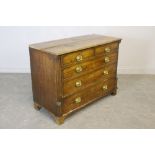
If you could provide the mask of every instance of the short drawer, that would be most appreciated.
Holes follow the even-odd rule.
[[[64,98],[62,109],[63,114],[68,113],[70,111],[72,111],[81,107],[97,99],[107,95],[108,94],[113,91],[114,88],[115,90],[116,84],[116,79],[109,79],[111,80],[103,81],[99,83],[94,86],[88,88],[82,91],[81,92],[66,98]]]
[[[65,68],[63,71],[63,77],[64,79],[77,77],[78,76],[88,73],[88,72],[93,70],[96,69],[103,67],[103,66],[112,64],[116,62],[117,62],[117,53],[114,53],[108,56],[103,56],[99,58],[89,61],[79,64],[74,65],[71,67]]]
[[[95,48],[95,54],[97,55],[102,54],[106,54],[104,55],[110,54],[117,51],[118,47],[119,47],[119,43],[118,42],[114,42],[114,43],[107,44],[99,46]]]
[[[84,61],[93,56],[94,56],[94,49],[92,48],[88,49],[87,49],[71,53],[67,54],[62,56],[62,64],[63,66],[68,65],[74,63],[80,63]]]
[[[115,64],[117,63],[105,66],[102,68],[98,70],[96,70],[88,74],[84,75],[72,80],[66,81],[64,81],[63,94],[65,96],[67,96],[76,92],[80,91],[85,88],[89,86],[89,85],[93,85],[97,82],[101,80],[105,80],[107,79],[116,77],[116,71],[117,65]]]

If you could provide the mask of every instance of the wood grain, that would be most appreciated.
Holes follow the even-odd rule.
[[[89,72],[95,69],[97,69],[103,67],[103,66],[112,64],[116,62],[117,61],[116,57],[117,59],[117,52],[113,52],[115,53],[111,54],[108,56],[110,60],[110,62],[106,63],[105,62],[105,56],[99,57],[89,61],[83,63],[77,64],[71,67],[67,68],[66,67],[63,71],[63,78],[66,79],[71,79],[81,75],[87,74]],[[82,71],[77,73],[76,70],[77,67],[81,67],[82,69]]]
[[[92,101],[97,99],[98,98],[105,96],[110,92],[114,90],[116,86],[116,79],[112,79],[110,80],[103,81],[99,81],[99,83],[94,86],[88,87],[88,88],[84,90],[79,93],[77,93],[71,96],[65,98],[62,107],[63,105],[63,112],[62,110],[63,114],[64,114],[68,113],[73,110],[82,106],[85,104],[87,104]],[[81,102],[79,103],[75,103],[75,99],[78,97],[81,97]],[[108,89],[104,91],[102,88],[103,85],[107,85],[108,87]]]
[[[60,40],[51,41],[42,43],[35,44],[31,44],[30,47],[35,49],[42,50],[42,51],[56,55],[60,55],[69,53],[81,50],[92,47],[101,45],[118,41],[119,42],[122,40],[119,38],[112,37],[100,35],[95,35],[95,34],[93,35],[89,35],[76,37],[68,38]]]
[[[117,66],[115,62],[114,64],[109,65],[105,65],[103,68],[95,70],[92,72],[85,75],[79,77],[72,80],[66,81],[64,81],[63,94],[63,96],[67,96],[74,93],[78,92],[86,88],[90,85],[95,85],[98,80],[107,80],[107,79],[116,77],[116,70]],[[79,81],[81,82],[81,86],[77,87],[76,85],[76,81],[77,82]],[[108,74],[104,74],[104,71],[108,71]]]
[[[41,52],[30,48],[30,53],[31,71],[32,82],[33,98],[35,103],[39,104],[43,107],[44,107],[53,113],[58,116],[62,114],[58,113],[56,112],[58,112],[57,108],[58,108],[56,104],[55,104],[60,97],[61,96],[60,93],[61,93],[60,88],[59,86],[61,81],[58,81],[57,79],[59,75],[59,73],[57,69],[58,62],[56,58],[47,53]],[[57,92],[59,89],[59,93]]]
[[[118,56],[119,44],[121,39],[117,38],[109,37],[98,35],[88,35],[86,36],[82,36],[41,43],[30,45],[29,49],[30,53],[31,76],[32,78],[32,87],[34,104],[34,108],[38,110],[43,107],[49,111],[55,118],[55,119],[58,124],[62,124],[67,116],[71,113],[101,98],[110,94],[115,95],[117,87],[117,72]],[[106,52],[106,48],[110,48],[110,51]]]
[[[106,55],[110,54],[114,52],[118,49],[119,45],[119,42],[115,42],[113,43],[107,44],[95,47],[95,54],[98,55],[102,54]],[[111,51],[107,53],[105,50],[106,48],[110,48],[111,50]]]
[[[62,62],[63,66],[68,65],[74,63],[78,63],[78,61],[76,59],[77,56],[81,56],[82,57],[82,61],[79,62],[79,63],[84,61],[88,59],[89,58],[94,56],[94,49],[90,48],[90,49],[83,50],[76,52],[70,53],[72,54],[67,54],[62,56]]]

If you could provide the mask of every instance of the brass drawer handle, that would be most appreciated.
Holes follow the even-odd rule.
[[[111,50],[109,47],[106,47],[105,50],[105,52],[109,53]]]
[[[77,62],[79,62],[83,60],[83,59],[82,55],[78,55],[76,58]]]
[[[75,103],[80,103],[81,101],[81,97],[77,97],[76,99],[75,97]]]
[[[103,85],[102,89],[105,90],[109,89],[108,88],[108,86],[107,85]]]
[[[75,84],[76,87],[78,87],[82,86],[82,82],[81,81],[77,81]]]
[[[109,57],[105,57],[104,61],[105,59],[105,63],[111,62],[110,61]]]
[[[108,75],[109,74],[108,70],[104,70],[104,75]]]
[[[77,73],[82,72],[82,68],[83,67],[79,66],[77,68],[76,66],[76,71]]]

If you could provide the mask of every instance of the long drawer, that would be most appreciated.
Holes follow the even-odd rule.
[[[63,93],[64,96],[67,96],[83,89],[89,86],[90,85],[94,85],[97,81],[105,79],[103,80],[106,80],[107,79],[116,77],[116,70],[117,66],[116,63],[115,64],[107,65],[106,65],[102,68],[92,72],[86,75],[84,75],[72,80],[64,82]]]
[[[92,59],[94,60],[89,61],[79,64],[77,64],[71,67],[65,68],[63,71],[63,79],[67,79],[74,78],[87,73],[100,67],[100,68],[106,65],[109,65],[114,63],[117,62],[117,57],[118,53],[116,52],[114,52],[114,53],[107,56],[102,56],[98,58]]]
[[[97,99],[107,95],[109,93],[116,87],[116,79],[114,78],[109,80],[99,82],[99,83],[94,86],[88,87],[90,88],[85,89],[79,93],[77,93],[71,96],[64,98],[62,108],[63,115],[64,114],[79,108]]]

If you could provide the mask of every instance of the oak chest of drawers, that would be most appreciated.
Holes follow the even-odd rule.
[[[118,54],[119,44],[122,39],[98,35],[88,35],[84,36],[70,38],[46,42],[29,45],[31,69],[32,85],[34,103],[34,107],[39,110],[42,107],[46,108],[55,118],[57,123],[59,124],[63,123],[66,116],[75,111],[85,106],[94,101],[110,94],[116,95],[117,83],[117,68]]]

